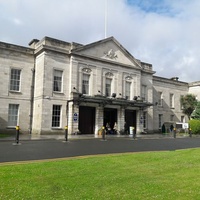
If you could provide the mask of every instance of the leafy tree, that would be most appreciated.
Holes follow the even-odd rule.
[[[190,120],[191,116],[192,113],[195,109],[198,101],[197,100],[195,95],[191,94],[188,94],[184,96],[181,96],[180,101],[183,109],[183,113],[187,115]]]
[[[191,115],[191,118],[200,120],[200,101],[198,101],[195,109]]]

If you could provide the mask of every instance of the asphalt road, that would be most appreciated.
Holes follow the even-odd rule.
[[[112,138],[105,141],[101,139],[81,139],[69,140],[68,142],[64,142],[61,140],[32,140],[20,141],[21,145],[13,145],[13,141],[0,141],[0,163],[7,162],[37,160],[47,159],[62,158],[79,156],[90,155],[107,154],[118,153],[133,152],[156,151],[163,151],[167,150],[172,151],[180,149],[195,148],[200,147],[200,138],[183,138],[149,139],[141,139],[133,140],[130,138]]]

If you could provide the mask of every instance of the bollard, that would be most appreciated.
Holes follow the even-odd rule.
[[[105,127],[103,125],[102,130],[102,139],[105,140]]]
[[[176,138],[176,128],[174,128],[173,131],[174,134],[174,138]]]
[[[18,126],[16,126],[16,136],[15,141],[17,145],[19,142],[19,133],[20,127]]]
[[[189,136],[192,137],[192,130],[193,129],[189,128]]]
[[[135,132],[135,129],[136,128],[132,127],[133,137],[134,140],[136,136]]]
[[[65,140],[68,141],[68,126],[65,126]]]

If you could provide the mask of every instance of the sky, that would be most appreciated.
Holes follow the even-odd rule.
[[[189,82],[200,81],[200,0],[0,0],[0,41],[28,47],[28,43],[33,39],[41,39],[46,36],[62,40],[68,42],[75,42],[83,44],[88,44],[112,36],[126,49],[136,58],[142,61],[153,65],[153,70],[157,72],[155,75],[167,78],[178,77],[180,81]],[[105,19],[105,9],[107,18]]]

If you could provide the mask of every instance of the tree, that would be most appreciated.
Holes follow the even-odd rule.
[[[192,113],[195,109],[198,101],[197,100],[195,95],[191,94],[188,94],[184,96],[181,96],[180,101],[182,106],[183,112],[183,113],[187,115],[190,120],[191,116]]]
[[[191,115],[191,118],[195,119],[200,120],[200,100],[199,103],[198,101],[195,109]]]

